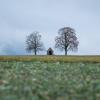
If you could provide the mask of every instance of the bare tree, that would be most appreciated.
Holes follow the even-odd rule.
[[[65,28],[61,28],[58,32],[58,35],[60,36],[56,36],[55,40],[56,44],[55,43],[55,48],[57,48],[61,50],[64,50],[65,51],[65,55],[67,55],[67,52],[71,50],[72,51],[74,51],[78,49],[78,45],[79,43],[77,39],[76,34],[74,29],[69,27],[63,27]]]
[[[36,56],[37,54],[37,52],[42,51],[44,49],[43,44],[41,41],[41,34],[40,36],[39,32],[35,32],[31,33],[28,37],[27,35],[26,46],[27,44],[26,50],[29,52],[33,51]]]

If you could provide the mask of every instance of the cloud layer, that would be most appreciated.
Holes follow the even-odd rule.
[[[27,54],[25,50],[25,44],[26,36],[35,31],[39,31],[41,33],[43,42],[44,42],[45,46],[46,49],[50,47],[54,48],[54,39],[57,34],[59,28],[61,28],[67,26],[74,28],[76,31],[76,33],[80,43],[79,45],[79,49],[77,53],[69,53],[72,54],[92,54],[100,54],[100,45],[99,47],[100,39],[100,19],[99,21],[100,15],[100,1],[98,0],[0,0],[0,53],[1,55],[22,54]],[[58,53],[63,54],[63,52],[55,51],[57,55]],[[44,54],[46,53],[41,52]]]

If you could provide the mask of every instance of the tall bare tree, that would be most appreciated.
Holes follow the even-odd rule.
[[[79,43],[77,39],[76,34],[74,29],[69,27],[66,27],[59,29],[58,34],[60,36],[56,36],[55,40],[56,44],[55,42],[55,48],[57,48],[61,50],[64,50],[65,51],[65,55],[67,55],[67,52],[71,50],[72,51],[77,50],[78,49],[78,45]]]
[[[27,35],[26,46],[26,50],[29,52],[33,51],[36,56],[37,54],[37,52],[42,51],[44,49],[43,44],[41,41],[41,34],[40,36],[39,32],[35,32],[31,33],[28,37]]]

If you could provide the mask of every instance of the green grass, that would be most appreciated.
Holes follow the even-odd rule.
[[[0,100],[100,100],[100,63],[73,63],[55,62],[49,63],[37,61],[33,62],[0,62]]]
[[[29,62],[34,61],[49,62],[81,62],[88,63],[86,62],[93,63],[100,63],[100,56],[95,56],[97,55],[93,56],[59,56],[53,55],[55,56],[0,56],[0,61],[23,61],[27,62],[31,61]]]

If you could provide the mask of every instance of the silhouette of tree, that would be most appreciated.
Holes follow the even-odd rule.
[[[56,44],[55,42],[55,48],[57,48],[61,50],[64,50],[65,51],[65,55],[67,55],[67,52],[71,50],[71,51],[75,51],[78,50],[78,45],[79,43],[77,39],[76,34],[74,29],[69,27],[66,27],[59,29],[58,34],[60,36],[56,36],[55,40]]]
[[[43,43],[41,41],[41,34],[40,36],[39,32],[36,31],[36,32],[31,33],[28,37],[27,35],[26,45],[27,45],[26,49],[28,52],[32,52],[30,51],[34,52],[35,55],[37,55],[37,52],[42,51],[44,48]]]

